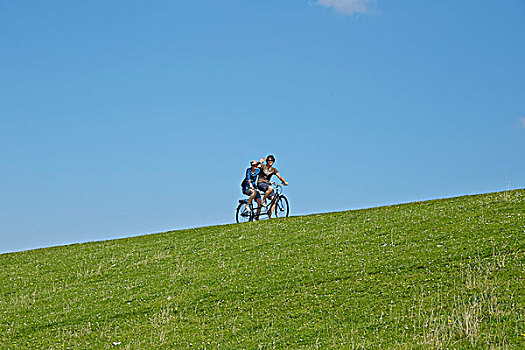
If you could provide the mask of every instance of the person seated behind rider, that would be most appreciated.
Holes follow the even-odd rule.
[[[266,157],[266,164],[259,164],[260,171],[259,176],[257,182],[257,188],[264,192],[264,197],[262,201],[262,206],[266,206],[265,201],[269,196],[273,196],[273,188],[270,183],[271,177],[275,174],[286,187],[289,184],[285,180],[280,174],[277,169],[272,166],[275,162],[275,158],[273,155],[269,155]],[[270,216],[274,209],[273,206],[270,211]],[[265,158],[261,158],[261,162],[264,162]]]
[[[253,159],[250,163],[250,167],[246,171],[246,175],[241,185],[243,194],[250,196],[246,205],[246,210],[248,211],[252,210],[250,208],[251,201],[255,198],[259,205],[259,212],[260,210],[261,202],[261,198],[260,194],[256,189],[257,179],[261,171],[258,167],[260,163]]]

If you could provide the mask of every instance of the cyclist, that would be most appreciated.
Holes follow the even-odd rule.
[[[249,197],[248,201],[245,207],[247,211],[250,211],[250,204],[255,197],[258,204],[259,204],[258,209],[258,215],[261,209],[261,198],[260,194],[256,189],[256,182],[261,170],[258,167],[260,162],[253,160],[250,163],[250,168],[247,168],[245,178],[241,184],[242,192]]]
[[[286,187],[289,184],[285,180],[280,174],[277,169],[273,167],[275,162],[275,158],[273,155],[269,155],[265,158],[261,158],[261,163],[266,159],[266,164],[259,164],[260,171],[259,176],[257,182],[257,188],[264,192],[264,197],[262,200],[262,206],[266,206],[265,202],[267,198],[273,196],[273,188],[270,184],[271,176],[276,175]],[[274,211],[275,203],[270,210],[269,217],[271,217],[271,213]]]

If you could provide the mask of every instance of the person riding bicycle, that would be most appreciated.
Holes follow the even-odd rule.
[[[264,197],[262,200],[262,206],[266,206],[265,202],[267,198],[273,196],[273,188],[270,183],[271,177],[275,174],[286,187],[289,184],[285,180],[280,174],[277,169],[273,167],[275,162],[275,158],[273,155],[269,155],[265,158],[261,158],[261,163],[266,159],[266,164],[259,164],[260,171],[259,176],[257,182],[257,188],[264,192]],[[271,208],[269,216],[271,217],[271,213],[274,211],[275,203]]]
[[[248,201],[245,207],[247,211],[250,211],[250,204],[255,197],[259,207],[258,211],[260,212],[261,203],[261,197],[259,193],[256,188],[257,183],[257,179],[260,173],[261,169],[258,168],[260,162],[255,160],[250,161],[250,167],[246,171],[246,176],[241,184],[242,192],[249,197]]]

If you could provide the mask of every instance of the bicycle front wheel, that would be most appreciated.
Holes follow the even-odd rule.
[[[289,204],[288,200],[284,195],[280,195],[276,203],[275,210],[275,216],[278,217],[288,217],[289,215]]]
[[[247,211],[245,207],[246,203],[240,203],[237,208],[236,211],[236,222],[239,223],[244,222],[248,222],[253,220],[253,210],[251,211]]]

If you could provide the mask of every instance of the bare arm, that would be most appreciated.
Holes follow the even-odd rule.
[[[253,183],[252,185],[250,177],[251,171],[251,170],[249,167],[246,172],[246,176],[245,178],[247,182],[248,183],[250,188],[253,188]]]
[[[284,178],[279,174],[281,173],[276,173],[275,175],[280,179],[282,183],[286,186],[288,185],[288,181],[287,183]]]
[[[257,168],[261,168],[263,163],[265,160],[264,156],[263,158],[262,156],[259,161],[259,165],[258,163]]]

